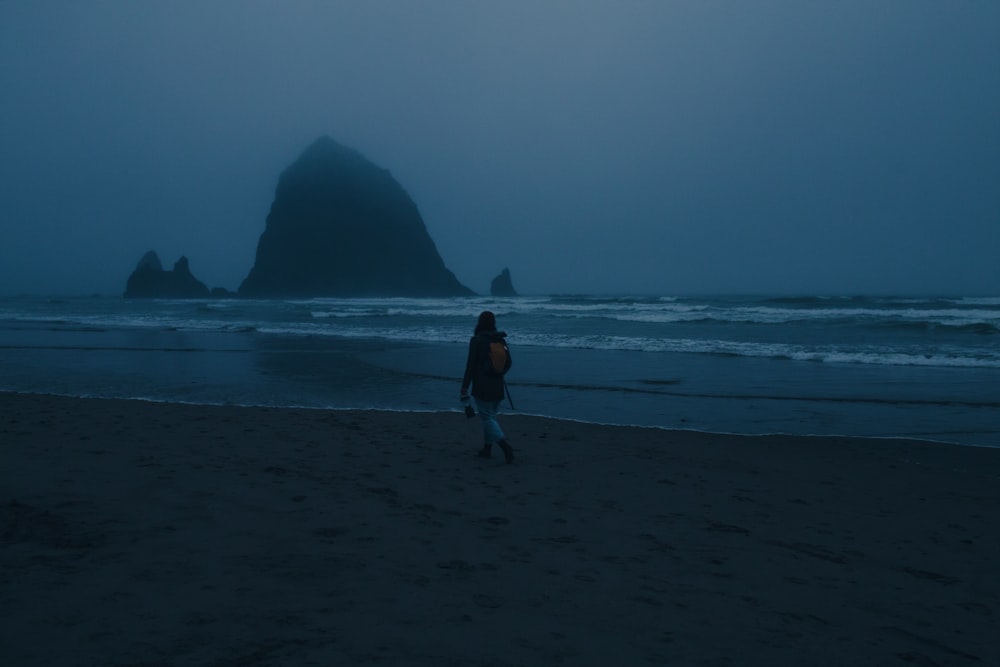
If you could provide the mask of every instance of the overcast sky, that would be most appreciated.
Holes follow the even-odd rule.
[[[119,293],[144,251],[155,249],[167,267],[185,254],[195,275],[209,285],[236,289],[249,271],[280,173],[312,141],[325,133],[391,171],[414,199],[445,262],[465,285],[483,293],[505,265],[522,293],[641,293],[1000,294],[1000,2],[985,1],[605,1],[182,2],[0,1],[0,293]]]

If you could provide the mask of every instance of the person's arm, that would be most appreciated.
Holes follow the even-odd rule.
[[[476,354],[476,339],[474,337],[470,340],[466,366],[462,382],[460,395],[463,399],[468,396],[468,389],[473,379],[474,369],[474,365]]]

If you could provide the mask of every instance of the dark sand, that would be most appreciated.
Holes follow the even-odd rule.
[[[501,418],[519,458],[514,466],[472,457],[480,438],[478,424],[456,413],[398,413],[197,406],[0,393],[0,666],[308,665],[1000,665],[1000,451],[909,441],[784,437],[748,437],[601,426],[521,416]]]

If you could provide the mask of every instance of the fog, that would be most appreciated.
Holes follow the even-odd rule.
[[[413,198],[446,264],[464,284],[481,293],[505,265],[522,293],[637,293],[1000,294],[1000,2],[899,0],[832,2],[622,2],[427,2],[0,2],[0,294],[120,293],[141,254],[153,248],[167,266],[186,254],[194,274],[209,286],[236,289],[249,271],[280,173],[312,141],[325,133],[391,171]]]

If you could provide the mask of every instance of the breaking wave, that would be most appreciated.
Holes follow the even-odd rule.
[[[969,368],[1000,368],[1000,350],[995,339],[1000,332],[1000,297],[915,298],[798,296],[758,298],[704,298],[657,296],[595,296],[561,295],[496,299],[483,297],[427,299],[354,299],[131,301],[105,299],[50,301],[0,300],[0,327],[74,331],[196,331],[261,337],[294,336],[361,338],[464,345],[479,312],[493,309],[516,345],[527,346],[767,358],[816,363]]]

